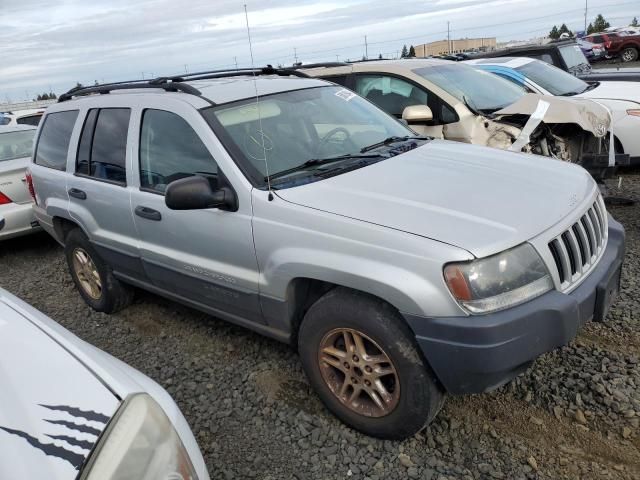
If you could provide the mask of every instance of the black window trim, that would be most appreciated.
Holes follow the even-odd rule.
[[[68,166],[68,157],[70,148],[72,147],[71,142],[71,138],[76,127],[79,115],[80,109],[74,109],[72,108],[67,110],[59,110],[47,113],[43,115],[43,120],[41,120],[42,125],[39,128],[34,149],[31,163],[38,166],[58,171],[67,172]],[[47,121],[50,116],[59,113],[65,113],[68,112],[77,112],[77,114],[69,139],[69,145],[67,149],[67,155],[65,158],[64,166],[61,170],[47,165],[38,164],[36,161],[37,157],[37,153],[40,143],[40,139],[45,127]]]
[[[456,120],[452,122],[445,123],[440,121],[436,124],[431,124],[427,126],[443,126],[459,122],[460,118],[456,110],[439,96],[424,86],[415,81],[400,74],[378,71],[354,72],[352,84],[354,92],[366,100],[375,105],[375,104],[356,92],[356,88],[357,80],[357,76],[378,75],[383,75],[396,78],[406,82],[422,90],[427,92],[428,98],[432,96],[440,108],[443,104],[450,109],[455,116]],[[394,115],[388,114],[397,119],[399,118]],[[382,108],[376,105],[376,107],[381,109]]]
[[[99,117],[102,110],[111,110],[115,109],[124,110],[129,110],[129,122],[127,128],[127,140],[126,144],[128,145],[129,126],[131,122],[131,114],[134,110],[130,107],[99,107],[88,109],[84,118],[77,144],[74,173],[74,177],[84,178],[96,181],[126,188],[128,184],[127,180],[126,149],[125,150],[125,182],[96,177],[89,174],[78,173],[77,170],[78,158],[81,141],[85,126],[91,110],[98,110],[98,112],[93,123],[89,155],[89,170],[90,172],[91,156],[92,158],[94,136]]]

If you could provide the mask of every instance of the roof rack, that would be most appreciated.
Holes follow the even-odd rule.
[[[303,69],[316,68],[327,67],[325,68],[344,66],[348,66],[352,63],[342,62],[322,62],[318,63],[312,63],[308,64],[298,63],[293,65],[292,69]]]
[[[135,80],[109,83],[85,87],[81,86],[72,88],[67,92],[59,96],[58,102],[68,101],[74,97],[96,94],[107,94],[113,91],[122,90],[152,88],[173,92],[182,92],[194,95],[200,96],[201,92],[196,88],[183,82],[210,79],[254,75],[269,75],[292,76],[308,78],[308,75],[290,68],[273,68],[270,64],[263,68],[251,68],[229,69],[205,71],[173,76],[155,78],[148,80]]]

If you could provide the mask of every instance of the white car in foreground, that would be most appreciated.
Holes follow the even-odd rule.
[[[0,396],[0,479],[95,480],[209,480],[205,463],[192,432],[177,406],[166,391],[146,376],[104,352],[84,342],[43,314],[0,288],[0,382],[2,389]]]
[[[25,125],[16,125],[14,126],[0,126],[0,214],[5,220],[4,228],[0,229],[0,240],[11,238],[31,233],[41,230],[34,217],[32,206],[33,201],[28,189],[26,179],[26,169],[29,164],[32,153],[36,127]]]
[[[529,58],[502,57],[498,58],[477,59],[465,62],[483,70],[491,72],[529,89],[534,92],[549,95],[591,99],[608,108],[613,116],[613,131],[616,142],[616,153],[629,154],[631,165],[640,165],[640,82],[604,81],[588,83],[545,62]]]

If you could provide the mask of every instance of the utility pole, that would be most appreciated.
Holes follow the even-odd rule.
[[[238,57],[234,56],[235,69],[238,70],[238,65],[237,58]]]
[[[588,0],[585,0],[585,5],[584,24],[584,28],[585,36],[587,33],[587,20],[588,4]]]
[[[339,56],[341,55],[336,54],[336,62],[339,62]]]
[[[447,21],[447,48],[449,55],[451,52],[450,33],[450,23],[451,22]]]
[[[185,75],[186,74],[188,73],[188,68],[187,64],[184,64]]]
[[[368,48],[367,37],[365,34],[364,38],[365,42],[365,58],[368,59]]]
[[[296,64],[298,63],[297,50],[295,46],[294,49],[294,54],[295,62]]]

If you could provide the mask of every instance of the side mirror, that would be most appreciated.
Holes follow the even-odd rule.
[[[216,208],[233,211],[237,210],[237,197],[231,188],[226,187],[222,187],[214,191],[208,179],[204,177],[195,175],[171,182],[167,187],[165,194],[165,203],[167,207],[173,210],[191,210]]]
[[[428,122],[433,119],[433,115],[431,110],[428,106],[424,105],[412,105],[414,106],[409,106],[404,109],[402,115],[402,119],[406,121],[409,125],[416,124],[423,124]]]

